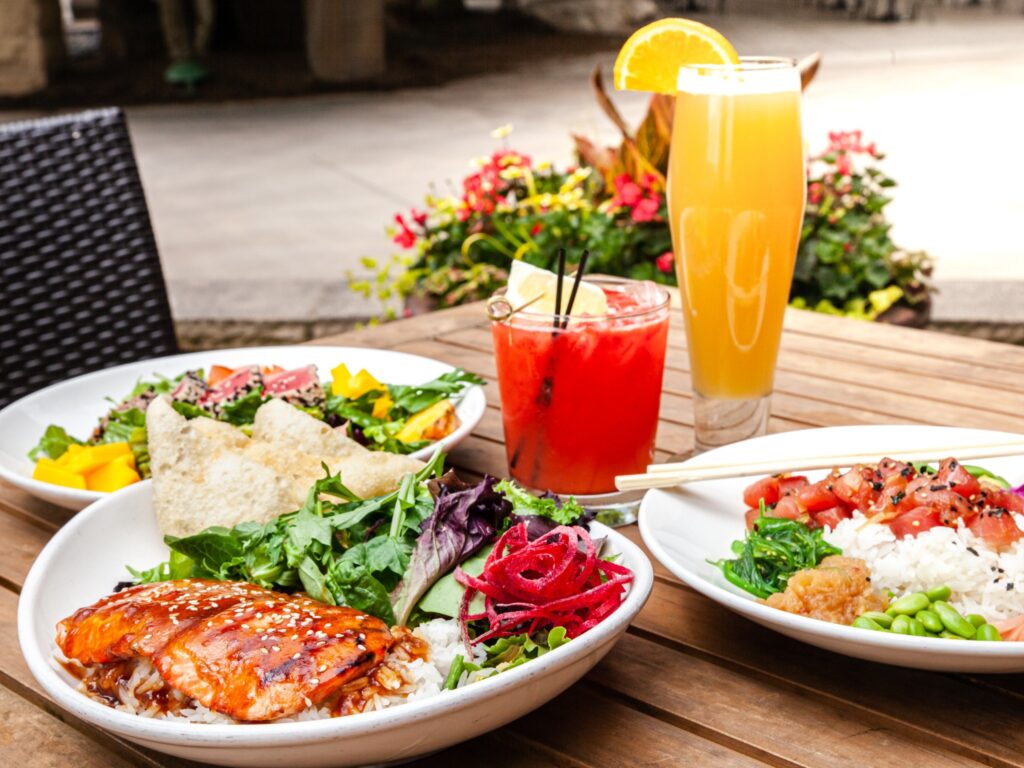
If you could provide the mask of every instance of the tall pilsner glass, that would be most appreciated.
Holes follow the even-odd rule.
[[[740,65],[683,67],[680,71],[671,145],[668,191],[672,233],[695,396],[695,448],[699,451],[765,433],[784,313],[788,299],[804,211],[805,179],[800,113],[800,77],[795,61],[787,59],[741,59]]]

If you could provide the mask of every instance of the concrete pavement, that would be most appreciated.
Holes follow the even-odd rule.
[[[508,122],[516,126],[510,143],[533,158],[571,161],[570,130],[615,141],[615,134],[594,103],[586,78],[597,61],[610,68],[615,51],[598,55],[529,57],[515,72],[468,77],[439,88],[368,94],[332,95],[268,102],[133,107],[128,114],[176,314],[183,319],[310,320],[368,315],[376,309],[347,290],[344,274],[366,255],[384,256],[393,249],[382,231],[395,212],[420,203],[431,182],[443,189],[466,173],[469,160],[495,147],[489,131]],[[935,255],[940,286],[934,312],[940,320],[1024,321],[1024,302],[1013,301],[1024,280],[1024,254],[1019,233],[1024,217],[1023,161],[1019,150],[1024,99],[1024,15],[981,8],[945,9],[917,22],[886,25],[796,8],[769,16],[754,4],[741,13],[701,18],[725,33],[742,53],[800,56],[819,49],[826,57],[817,79],[805,96],[805,131],[812,150],[822,147],[828,130],[860,128],[888,154],[884,167],[900,184],[890,211],[897,243]],[[630,119],[642,114],[645,98],[623,93],[617,98]]]

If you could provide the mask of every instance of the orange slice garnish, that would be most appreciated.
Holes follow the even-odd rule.
[[[733,46],[717,31],[701,23],[687,19],[667,18],[652,23],[633,33],[621,48],[614,66],[614,82],[616,89],[676,94],[679,68],[686,65],[706,64],[715,65],[740,63]]]

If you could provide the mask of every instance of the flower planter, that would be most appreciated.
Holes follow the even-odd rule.
[[[931,298],[927,298],[913,306],[897,304],[876,318],[877,322],[906,327],[917,328],[925,328],[930,321],[931,309]]]

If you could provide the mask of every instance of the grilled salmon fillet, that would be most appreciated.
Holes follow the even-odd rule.
[[[220,611],[268,594],[268,590],[247,583],[196,579],[188,579],[135,586],[103,598],[91,606],[80,609],[57,625],[56,643],[68,659],[75,659],[84,664],[104,663],[136,657],[150,657],[180,631]]]
[[[382,663],[394,640],[384,622],[349,608],[327,605],[310,599],[277,593],[248,584],[188,579],[135,587],[103,599],[58,623],[57,643],[67,657],[87,665],[148,656],[166,683],[212,710],[244,721],[265,721],[293,715],[322,701],[348,682]]]

